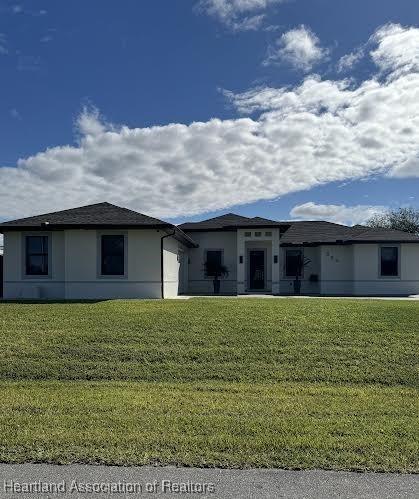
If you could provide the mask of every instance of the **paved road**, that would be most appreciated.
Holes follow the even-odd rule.
[[[60,466],[33,464],[15,465],[0,465],[0,498],[41,498],[47,497],[118,498],[122,497],[173,498],[254,499],[277,499],[281,498],[294,499],[322,499],[337,498],[342,499],[363,498],[380,499],[419,498],[419,475],[409,475],[312,471],[262,470],[230,470],[163,467],[124,467],[86,466],[82,465]],[[26,483],[32,483],[33,488],[44,486],[46,482],[57,489],[52,493],[23,492]],[[85,493],[82,488],[88,484],[98,484],[97,487],[114,487],[113,492],[102,492]],[[182,491],[182,483],[189,491]],[[190,492],[191,488],[195,488],[196,493]]]

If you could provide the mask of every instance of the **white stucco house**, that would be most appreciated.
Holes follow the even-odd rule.
[[[213,278],[206,274],[204,263],[209,261],[225,265],[230,273],[221,280],[221,293],[234,295],[250,293],[293,294],[297,262],[304,259],[306,264],[301,273],[301,293],[313,295],[386,295],[390,296],[419,294],[419,237],[405,232],[374,229],[361,226],[350,227],[322,221],[304,222],[274,221],[258,217],[250,218],[232,214],[178,226],[108,203],[102,203],[3,223],[0,230],[4,235],[4,299],[72,299],[171,298],[183,294],[213,294]]]

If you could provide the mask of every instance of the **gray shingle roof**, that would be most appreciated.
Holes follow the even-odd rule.
[[[187,232],[219,230],[226,231],[249,227],[279,227],[283,233],[280,243],[286,245],[299,244],[349,244],[359,242],[419,242],[419,237],[405,232],[370,228],[363,226],[357,226],[351,227],[325,221],[275,221],[259,217],[250,218],[230,213],[224,215],[199,222],[185,223],[178,227]]]
[[[350,227],[329,222],[321,221],[302,221],[300,222],[289,222],[290,226],[281,239],[281,244],[349,244],[353,243],[374,242],[382,243],[391,242],[419,242],[419,237],[413,234],[401,231],[376,229],[360,226]]]
[[[96,226],[104,225],[107,226],[132,226],[171,226],[167,222],[142,214],[126,208],[119,207],[110,203],[104,202],[71,209],[44,214],[6,222],[0,224],[0,228],[17,227],[37,227],[42,224],[49,223],[50,225],[87,226],[91,225]]]
[[[281,227],[282,223],[259,217],[250,218],[239,215],[230,213],[199,222],[189,222],[179,225],[179,228],[185,231],[195,231],[218,230],[236,230],[237,228],[254,227]]]
[[[332,243],[337,241],[346,239],[351,233],[351,228],[346,226],[324,221],[298,221],[296,222],[289,222],[289,228],[282,237],[281,241],[283,244],[287,243],[292,244],[315,243],[328,242]]]
[[[385,229],[366,228],[363,231],[353,235],[352,240],[356,242],[358,240],[368,241],[372,240],[393,241],[407,242],[414,241],[419,242],[419,236],[404,231]]]
[[[49,228],[47,230],[73,228],[141,228],[172,229],[176,231],[176,237],[189,246],[196,246],[196,243],[180,229],[172,224],[143,214],[132,210],[104,202],[66,210],[39,215],[6,222],[0,224],[0,233],[9,230],[36,230]]]
[[[350,227],[324,221],[289,221],[280,222],[258,217],[249,218],[231,213],[199,222],[191,223],[185,223],[177,227],[167,222],[124,208],[107,203],[100,203],[91,205],[0,223],[0,232],[11,230],[45,230],[46,226],[50,229],[81,228],[151,228],[172,229],[176,231],[175,237],[192,247],[197,245],[185,232],[220,230],[234,231],[240,228],[255,227],[279,227],[283,233],[280,243],[284,245],[319,244],[344,244],[374,242],[414,242],[419,243],[419,236],[401,231],[378,229],[361,226]]]

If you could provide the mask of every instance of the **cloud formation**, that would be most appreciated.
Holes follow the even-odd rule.
[[[373,60],[383,73],[390,73],[393,78],[401,75],[419,71],[419,29],[414,27],[406,28],[398,24],[387,24],[381,28],[372,36],[371,41],[376,43],[376,48],[372,50],[370,54]]]
[[[339,73],[351,70],[365,55],[363,47],[360,47],[352,52],[341,57],[337,65],[337,70]]]
[[[353,225],[365,223],[375,215],[386,211],[386,207],[382,206],[358,205],[353,206],[326,204],[317,204],[313,202],[307,202],[307,203],[295,206],[290,212],[291,218],[302,220],[323,220],[346,225]]]
[[[289,64],[295,68],[307,72],[311,70],[313,66],[326,59],[329,53],[327,49],[321,47],[319,38],[308,28],[303,25],[299,27],[291,30],[283,34],[276,42],[276,43],[268,48],[268,55],[264,62],[264,65],[283,63]]]
[[[233,31],[246,31],[259,29],[262,24],[265,16],[265,12],[268,7],[282,2],[285,0],[200,0],[197,5],[198,11],[203,12],[215,18]]]
[[[357,86],[345,80],[323,80],[314,76],[307,77],[302,84],[292,88],[258,88],[240,94],[226,93],[231,103],[245,116],[227,120],[214,119],[204,122],[139,128],[119,127],[105,122],[97,112],[84,111],[78,119],[79,135],[78,144],[51,148],[27,158],[19,159],[16,168],[0,167],[0,218],[12,218],[101,201],[108,201],[163,218],[191,215],[280,196],[335,181],[353,180],[375,175],[419,177],[419,72],[414,64],[406,62],[407,70],[400,71],[400,62],[395,60],[387,78],[373,77]],[[375,60],[381,73],[383,60],[389,61],[394,48],[388,46],[387,37],[378,34]],[[398,28],[407,33],[407,44],[416,44],[419,52],[419,29]]]

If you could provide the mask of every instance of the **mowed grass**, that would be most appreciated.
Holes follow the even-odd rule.
[[[297,381],[418,386],[417,355],[419,343],[419,302],[385,301],[364,301],[300,299],[275,300],[261,299],[195,299],[164,301],[113,301],[78,304],[0,304],[0,348],[5,360],[0,366],[0,379],[88,380],[197,381],[228,381],[261,382]]]
[[[242,467],[270,467],[416,471],[418,448],[415,439],[417,428],[415,393],[412,388],[378,387],[338,387],[310,384],[282,383],[277,384],[221,383],[75,382],[5,382],[2,387],[0,403],[0,456],[3,461],[18,462],[33,461],[59,463],[80,462],[122,465],[133,464],[179,464],[201,466]]]
[[[0,462],[83,462],[117,464],[177,464],[201,466],[311,468],[419,472],[418,377],[419,302],[300,299],[195,299],[187,301],[120,301],[92,303],[0,304],[0,347],[3,358],[0,367]]]

